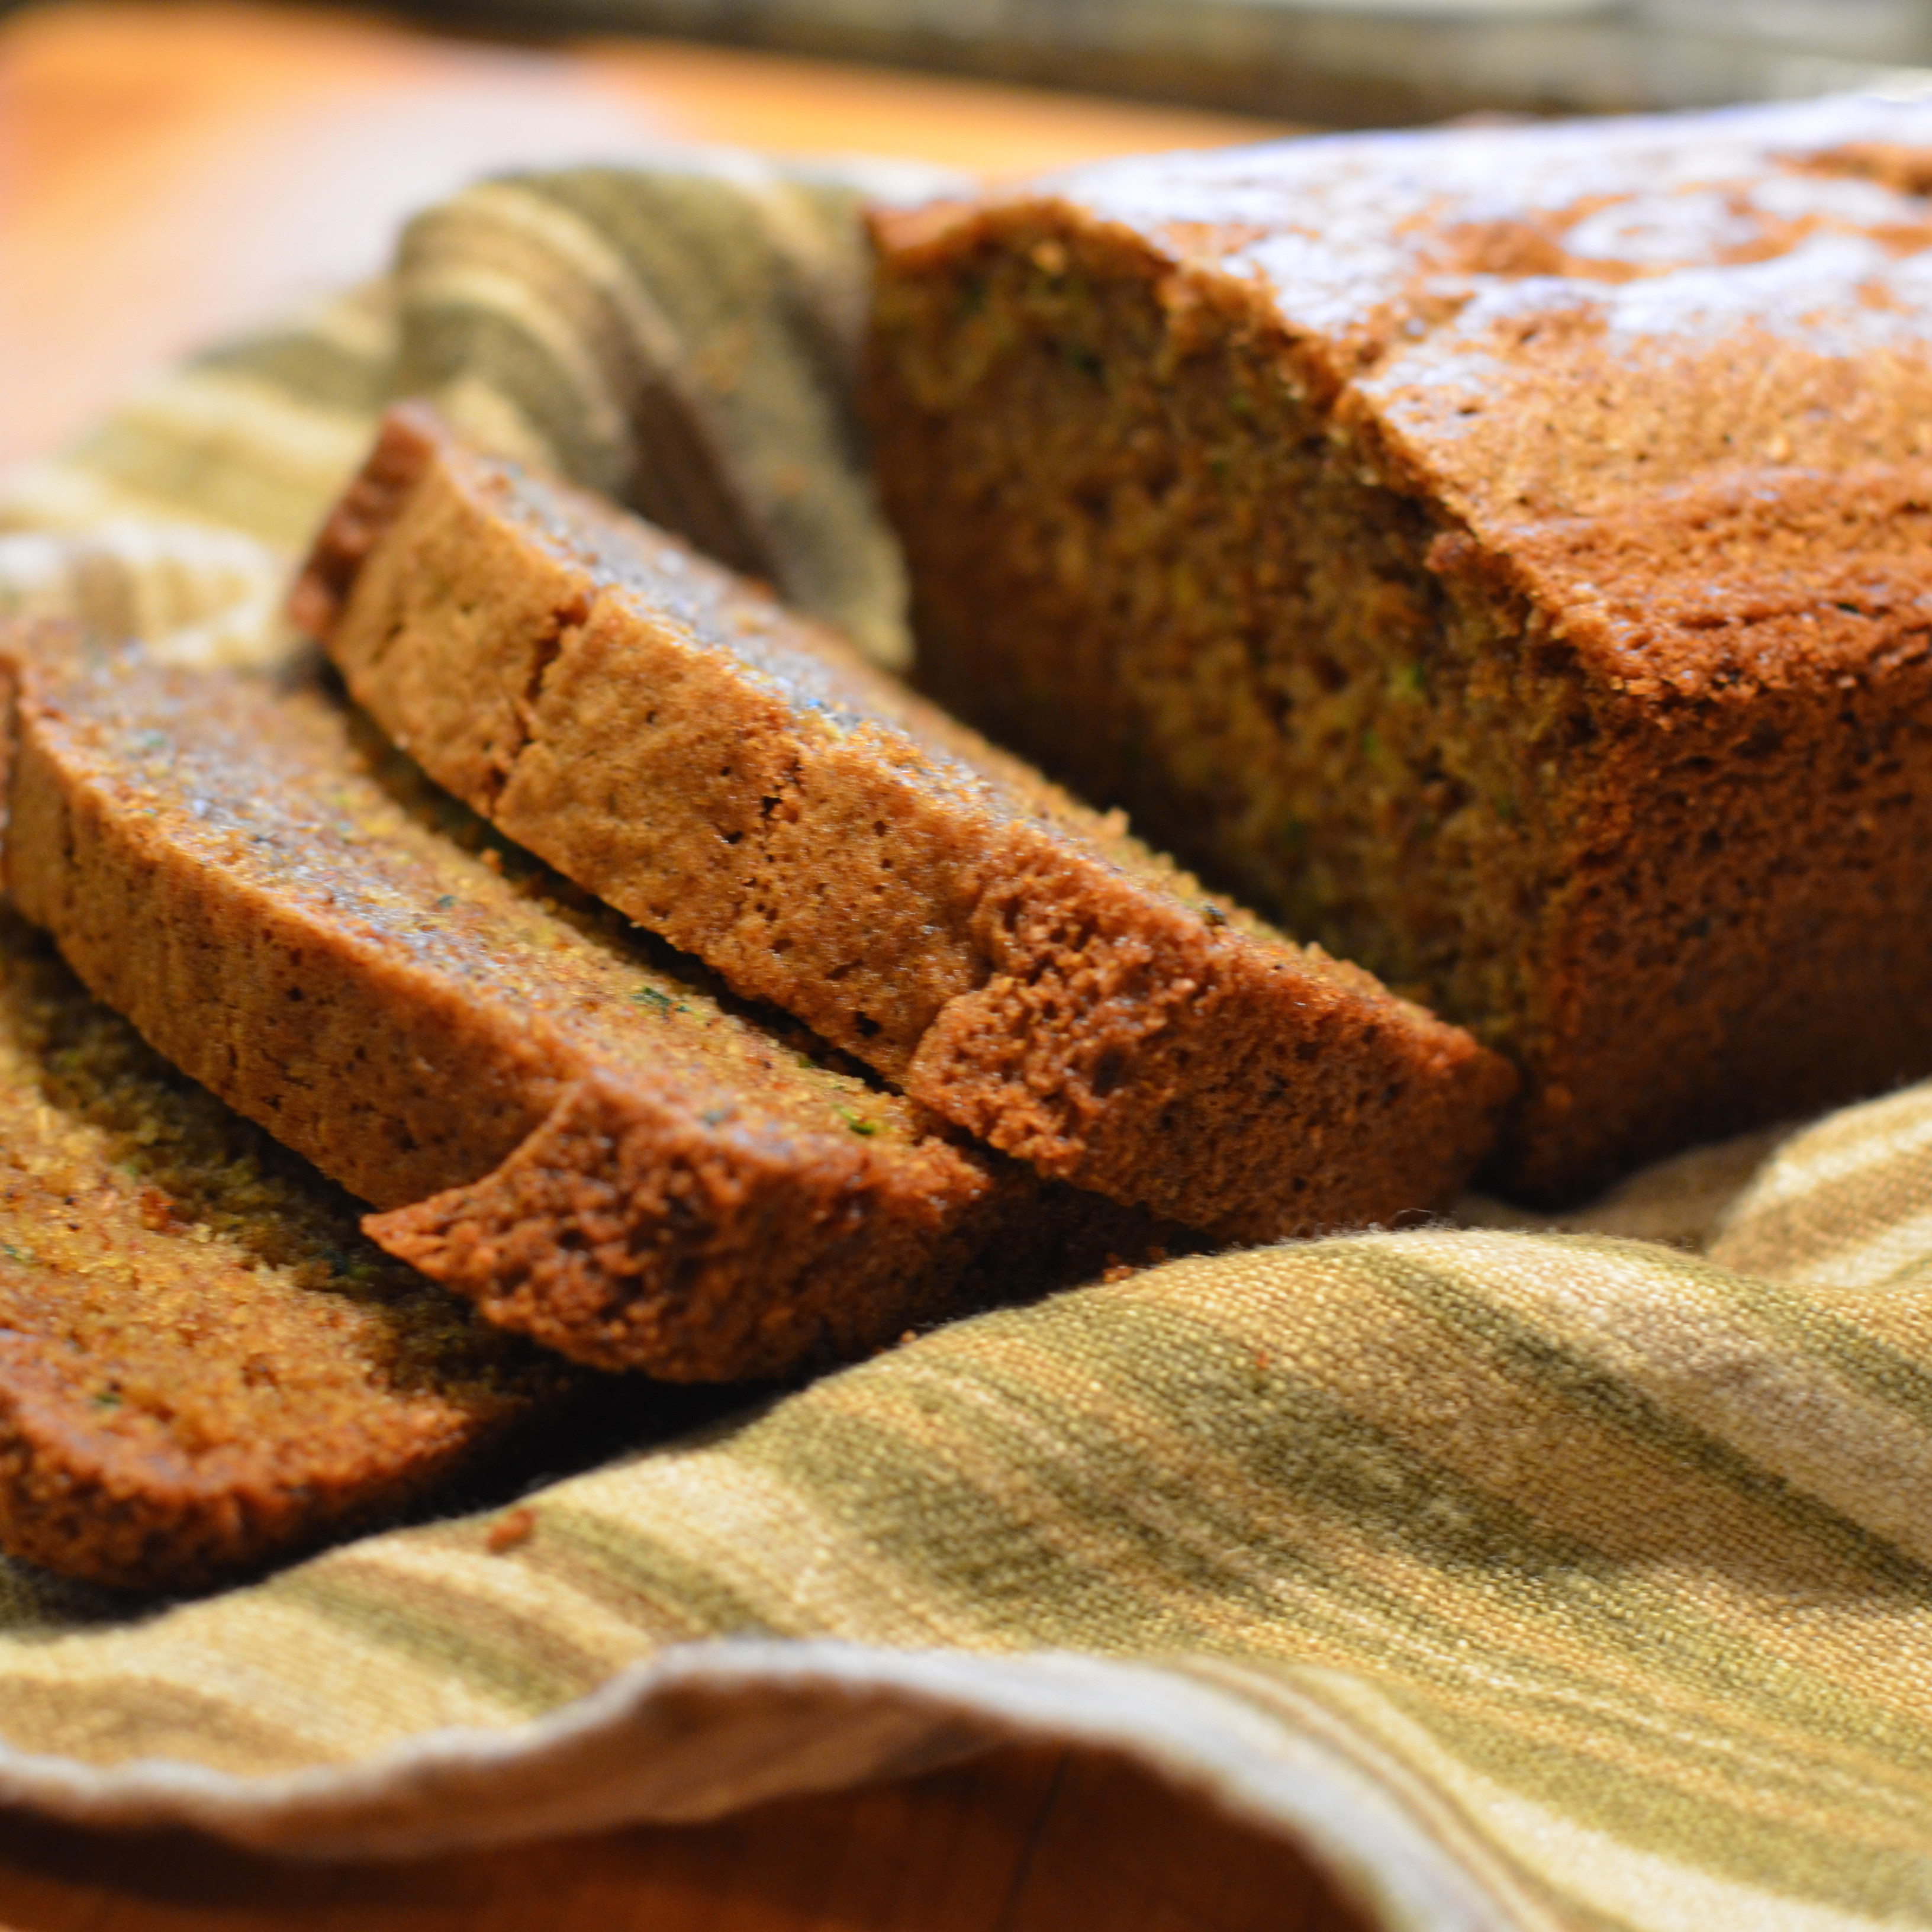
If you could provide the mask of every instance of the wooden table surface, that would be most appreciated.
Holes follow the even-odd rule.
[[[72,433],[136,378],[200,342],[302,297],[380,269],[400,218],[487,170],[620,157],[666,141],[719,141],[797,154],[867,152],[1012,176],[1101,154],[1249,140],[1274,131],[1269,123],[676,43],[638,40],[523,50],[411,32],[370,15],[238,4],[134,4],[57,0],[5,16],[0,34],[0,469]]]
[[[1098,154],[1248,139],[1270,130],[1232,118],[656,41],[520,49],[422,35],[370,14],[235,5],[56,3],[14,12],[0,28],[0,466],[52,448],[142,376],[195,344],[298,298],[380,268],[398,218],[484,169],[621,155],[665,140],[738,142],[796,154],[866,151],[1012,175]],[[614,1932],[1342,1932],[1358,1923],[1294,1852],[1126,1765],[1096,1754],[1017,1745],[964,1767],[892,1787],[770,1806],[706,1828],[644,1828],[398,1866],[316,1868],[278,1864],[183,1836],[110,1837],[0,1813],[0,1932],[434,1932],[443,1928]]]

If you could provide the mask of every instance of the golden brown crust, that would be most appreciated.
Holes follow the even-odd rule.
[[[862,662],[846,644],[652,529],[584,495],[466,451],[423,411],[392,411],[364,476],[320,538],[293,608],[324,639],[358,700],[440,781],[578,883],[716,968],[740,992],[779,1004],[941,1114],[1047,1174],[1229,1236],[1268,1237],[1443,1205],[1487,1143],[1509,1076],[1466,1035],[1390,996],[1365,974],[1288,943],[1126,836],[1123,821],[1093,812]]]
[[[896,275],[973,253],[992,229],[1040,242],[1074,231],[1145,256],[1182,328],[1201,308],[1275,340],[1291,372],[1362,462],[1473,524],[1597,513],[1732,466],[1828,470],[1932,456],[1924,425],[1932,393],[1924,260],[1932,244],[1932,114],[1924,105],[1846,98],[1699,114],[1351,136],[1104,163],[968,202],[878,218],[877,232]]]
[[[380,1252],[359,1234],[354,1202],[158,1058],[124,1022],[89,999],[40,934],[0,914],[0,1548],[63,1574],[129,1588],[187,1590],[282,1557],[395,1510],[553,1416],[588,1378],[482,1324],[462,1303]]]
[[[615,914],[573,910],[548,896],[569,889],[515,854],[466,851],[434,818],[470,818],[454,803],[371,763],[343,710],[318,690],[169,671],[77,650],[28,667],[16,705],[7,867],[16,904],[52,931],[80,975],[179,1065],[388,1214],[370,1226],[424,1270],[585,1361],[699,1381],[767,1376],[872,1346],[957,1305],[977,1250],[1034,1209],[1040,1186],[1028,1172],[932,1131],[917,1108],[833,1066],[801,1030],[721,1005],[698,968],[626,934]],[[1016,1274],[997,1285],[1010,1295],[1048,1284]]]
[[[911,562],[922,678],[939,695],[1144,825],[1214,876],[1474,1030],[1522,1067],[1526,1089],[1499,1154],[1498,1184],[1543,1198],[1571,1197],[1671,1147],[1826,1105],[1932,1068],[1932,891],[1918,859],[1932,830],[1932,116],[1922,106],[1844,100],[1651,120],[1355,137],[1112,164],[878,224],[882,256],[871,381],[884,493]]]

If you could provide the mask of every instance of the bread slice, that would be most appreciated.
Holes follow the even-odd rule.
[[[123,1588],[181,1590],[201,1586],[389,1514],[546,1424],[596,1379],[487,1325],[464,1304],[380,1252],[357,1231],[358,1208],[338,1188],[159,1058],[124,1022],[88,998],[41,934],[0,912],[0,1549],[62,1574]]]
[[[838,1065],[801,1028],[721,1000],[709,978],[601,907],[572,908],[554,896],[571,890],[521,855],[458,842],[470,814],[434,790],[322,689],[168,670],[80,646],[17,656],[6,876],[20,908],[51,930],[81,977],[176,1063],[382,1212],[366,1225],[380,1244],[509,1325],[590,1364],[690,1381],[770,1376],[866,1351],[970,1302],[1031,1291],[1148,1250],[1152,1224],[957,1140],[914,1106]]]
[[[716,968],[740,992],[780,1004],[947,1118],[1049,1174],[1228,1237],[1265,1238],[1443,1205],[1486,1147],[1513,1078],[1502,1060],[1357,970],[1291,944],[1127,836],[1124,819],[1095,814],[864,662],[848,644],[651,527],[586,495],[467,450],[422,409],[393,410],[365,469],[323,531],[293,602],[297,620],[322,638],[359,703],[440,782],[581,885]]]

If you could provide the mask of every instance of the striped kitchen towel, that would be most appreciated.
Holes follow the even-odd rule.
[[[1912,1089],[1812,1126],[1682,1157],[1556,1228],[1472,1199],[1456,1225],[1198,1258],[948,1327],[728,1422],[539,1490],[514,1509],[373,1535],[249,1586],[159,1610],[0,1565],[0,1798],[94,1821],[193,1822],[251,1844],[344,1853],[418,1850],[636,1818],[682,1818],[940,1762],[994,1738],[1028,1733],[1117,1745],[1300,1841],[1382,1924],[1410,1929],[1932,1927],[1932,1090]],[[177,370],[66,453],[20,478],[0,511],[0,609],[70,610],[176,658],[267,663],[286,647],[274,612],[290,561],[392,392],[428,388],[477,434],[564,466],[760,568],[890,661],[904,652],[900,579],[856,453],[848,377],[865,274],[854,212],[863,181],[710,157],[689,166],[488,183],[416,223],[389,279]]]

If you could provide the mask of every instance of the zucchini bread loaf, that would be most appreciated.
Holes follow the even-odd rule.
[[[592,1365],[706,1382],[776,1375],[875,1348],[916,1322],[1144,1257],[1153,1224],[956,1139],[913,1105],[841,1067],[802,1029],[722,1000],[700,968],[630,933],[616,914],[561,902],[570,888],[520,855],[462,842],[472,816],[432,789],[322,689],[178,670],[46,640],[16,656],[4,867],[16,905],[50,931],[80,977],[178,1065],[381,1212],[364,1225],[382,1246],[477,1303],[486,1316]]]
[[[369,1522],[555,1420],[599,1380],[484,1323],[468,1305],[380,1252],[357,1231],[358,1205],[304,1163],[160,1060],[124,1020],[89,999],[46,940],[10,913],[0,913],[0,1549],[71,1576],[138,1588],[194,1588]]]
[[[466,448],[422,410],[392,411],[363,472],[322,532],[294,601],[295,615],[323,639],[358,703],[437,780],[576,882],[712,965],[740,993],[778,1004],[943,1116],[1048,1174],[1228,1238],[1265,1238],[1444,1206],[1489,1142],[1510,1072],[1464,1033],[1393,997],[1364,972],[1293,946],[1127,836],[1124,820],[1093,812],[861,659],[849,644],[649,526],[591,496]]]
[[[1672,118],[1350,136],[1104,165],[979,201],[883,217],[869,402],[887,506],[910,554],[922,679],[940,698],[1286,922],[1470,1028],[1526,1075],[1499,1178],[1530,1196],[1563,1198],[1674,1145],[1819,1106],[1932,1070],[1932,109],[1849,100]]]

